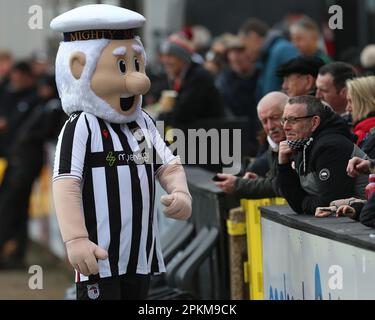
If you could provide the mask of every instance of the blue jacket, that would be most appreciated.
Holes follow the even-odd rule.
[[[270,33],[261,51],[257,64],[260,71],[260,75],[258,80],[257,93],[257,102],[266,94],[273,91],[280,91],[282,84],[282,79],[276,75],[276,71],[279,66],[300,55],[299,52],[289,41],[282,37],[279,32],[275,31]]]

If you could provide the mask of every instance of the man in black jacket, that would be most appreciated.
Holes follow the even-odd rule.
[[[214,81],[210,73],[199,64],[193,61],[194,50],[189,40],[181,35],[176,34],[171,36],[163,44],[161,49],[162,55],[162,61],[171,83],[171,88],[177,92],[177,96],[175,104],[172,108],[164,110],[159,116],[159,120],[163,120],[168,125],[178,128],[186,128],[198,121],[204,119],[221,118],[223,115],[223,110],[221,98],[219,93],[215,86]]]
[[[284,111],[282,121],[287,140],[280,143],[279,152],[278,179],[282,193],[293,210],[298,213],[314,214],[316,208],[328,206],[331,201],[354,196],[362,197],[358,192],[362,186],[363,189],[367,181],[359,179],[355,180],[346,174],[348,160],[354,156],[364,157],[364,153],[352,143],[352,136],[343,119],[328,106],[324,104],[317,98],[310,96],[300,96],[289,99]]]

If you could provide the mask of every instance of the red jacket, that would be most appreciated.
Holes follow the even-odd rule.
[[[366,137],[370,130],[375,127],[375,116],[373,116],[361,121],[358,123],[356,125],[353,129],[353,133],[358,137],[358,139],[356,143],[358,145],[360,145]]]

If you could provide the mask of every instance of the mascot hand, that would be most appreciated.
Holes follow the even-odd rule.
[[[108,258],[108,253],[103,249],[99,247],[94,243],[87,238],[79,238],[67,242],[66,245],[67,250],[68,258],[72,266],[80,273],[87,276],[99,273],[99,267],[96,259],[104,260]]]
[[[192,205],[191,196],[183,192],[174,192],[169,195],[163,195],[161,198],[161,203],[167,207],[163,211],[166,216],[172,218],[182,220],[188,219],[190,217],[192,209]]]

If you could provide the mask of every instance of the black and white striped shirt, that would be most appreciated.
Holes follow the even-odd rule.
[[[64,178],[76,178],[81,180],[82,194],[82,205],[86,225],[89,235],[89,239],[108,252],[109,256],[107,260],[99,260],[99,274],[102,278],[131,273],[143,274],[156,273],[165,271],[158,234],[157,223],[157,215],[154,215],[155,175],[161,167],[175,159],[173,155],[159,134],[153,121],[146,113],[142,112],[135,122],[124,124],[115,124],[109,123],[90,114],[82,112],[72,114],[60,133],[55,156],[54,175],[54,180]],[[89,278],[77,273],[76,278],[77,282],[89,280]]]

